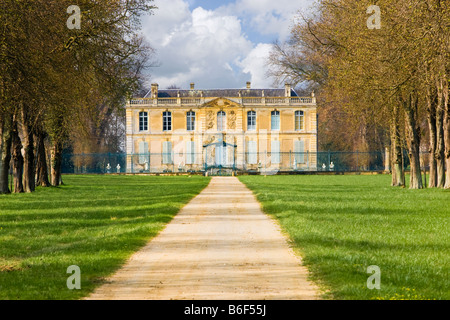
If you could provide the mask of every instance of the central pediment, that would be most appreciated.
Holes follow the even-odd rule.
[[[221,108],[236,107],[240,107],[242,106],[238,103],[227,98],[220,97],[210,101],[204,104],[202,107],[210,108],[217,107]]]

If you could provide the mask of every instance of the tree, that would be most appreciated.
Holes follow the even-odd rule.
[[[327,70],[317,83],[327,102],[333,101],[337,109],[348,115],[356,117],[364,129],[375,125],[383,131],[390,127],[390,141],[393,157],[393,185],[404,185],[402,148],[407,147],[410,165],[410,188],[422,188],[422,182],[420,156],[420,147],[423,143],[422,134],[427,124],[423,119],[427,115],[430,144],[430,150],[434,153],[432,167],[437,186],[443,186],[443,145],[448,151],[448,144],[444,136],[449,133],[446,124],[445,111],[448,106],[448,79],[447,75],[449,62],[449,7],[448,3],[437,0],[420,1],[416,0],[381,0],[376,3],[381,9],[382,20],[381,29],[367,28],[367,8],[372,7],[371,1],[331,0],[321,0],[318,4],[318,14],[308,18],[304,18],[293,28],[289,51],[276,45],[271,60],[278,76],[287,76],[304,81],[310,79],[311,68],[305,67],[305,63],[312,66],[311,61],[321,61],[322,69]],[[352,127],[357,130],[359,122],[355,122]],[[363,138],[366,130],[362,130],[359,137]]]
[[[70,130],[77,127],[75,115],[81,113],[87,103],[94,101],[95,94],[102,98],[98,105],[111,105],[115,108],[125,101],[126,94],[137,89],[143,69],[146,65],[149,50],[138,33],[140,15],[153,9],[152,0],[132,0],[124,1],[106,0],[101,2],[88,0],[77,1],[82,13],[82,29],[68,29],[66,23],[68,17],[67,9],[71,4],[69,0],[53,1],[37,0],[33,1],[19,0],[4,0],[0,7],[0,18],[2,22],[0,29],[0,126],[1,130],[0,193],[9,193],[8,184],[9,158],[13,155],[15,191],[20,192],[22,183],[26,192],[34,191],[36,164],[34,157],[38,146],[38,180],[41,185],[47,186],[44,139],[48,138],[52,155],[51,164],[52,185],[59,185],[61,181],[61,162],[64,145],[69,141]],[[23,148],[26,156],[21,160]],[[97,107],[96,111],[101,114],[102,110]]]

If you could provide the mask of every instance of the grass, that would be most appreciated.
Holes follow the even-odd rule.
[[[11,299],[43,300],[52,299],[78,299],[85,296],[121,266],[136,251],[159,232],[176,214],[185,204],[207,186],[210,179],[196,176],[188,177],[100,176],[64,176],[65,185],[58,188],[39,188],[32,194],[9,195],[0,197],[0,300]],[[81,290],[68,290],[66,283],[71,274],[67,274],[67,268],[73,264],[81,268]]]
[[[312,276],[324,292],[323,297],[330,299],[450,299],[449,271],[450,267],[450,242],[449,231],[450,209],[450,191],[434,189],[413,190],[390,187],[390,177],[383,175],[375,176],[270,176],[266,177],[254,176],[244,176],[239,179],[253,190],[266,212],[278,219],[283,229],[289,236],[295,248],[301,255]],[[367,288],[368,273],[367,268],[372,265],[380,266],[381,273],[381,288],[371,290]]]

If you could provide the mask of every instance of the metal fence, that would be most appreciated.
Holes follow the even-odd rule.
[[[202,173],[209,172],[213,174],[218,171],[223,172],[273,173],[288,172],[360,172],[383,171],[387,168],[385,164],[386,155],[383,151],[373,152],[335,152],[331,151],[321,152],[310,152],[300,153],[288,152],[272,153],[268,152],[250,153],[239,153],[232,150],[218,154],[196,153],[183,154],[179,153],[117,154],[67,154],[63,155],[62,172],[66,174],[102,174],[125,173],[137,174],[142,173]],[[406,168],[409,163],[404,163]]]

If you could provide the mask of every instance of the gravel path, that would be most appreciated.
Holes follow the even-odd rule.
[[[235,300],[318,299],[318,289],[307,280],[307,270],[301,265],[301,261],[290,248],[277,223],[262,212],[259,204],[251,191],[235,177],[214,177],[207,188],[185,206],[166,228],[145,247],[131,257],[127,264],[109,279],[106,284],[97,289],[88,299],[155,300]]]

